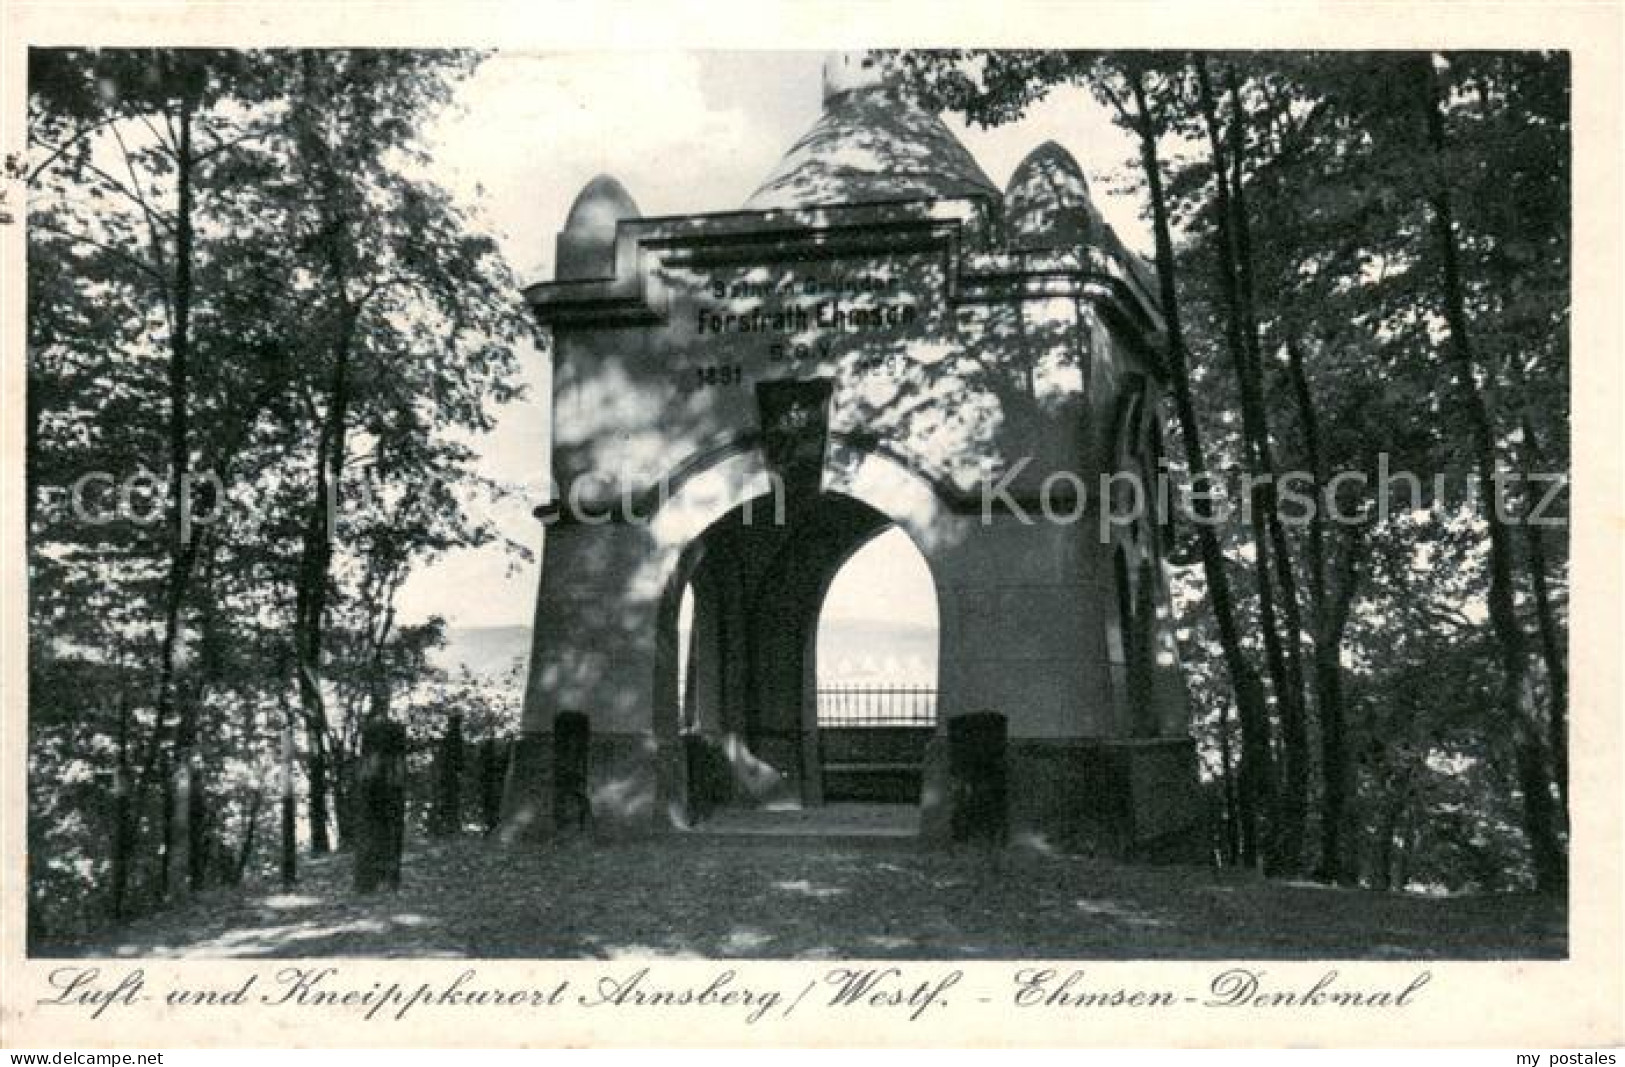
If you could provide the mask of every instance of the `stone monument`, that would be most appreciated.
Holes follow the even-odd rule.
[[[521,735],[508,772],[502,831],[508,839],[552,832],[552,724],[563,711],[591,719],[589,796],[595,833],[681,831],[716,806],[820,805],[825,791],[815,694],[818,608],[837,568],[878,532],[899,526],[928,563],[939,604],[937,719],[990,709],[1006,716],[1010,840],[1132,858],[1192,858],[1204,849],[1196,764],[1161,555],[1166,534],[1152,515],[1102,517],[1102,475],[1116,493],[1159,469],[1162,325],[1151,272],[1102,221],[1077,162],[1054,142],[1035,148],[1000,192],[943,122],[855,54],[826,61],[823,114],[739,211],[645,219],[619,181],[600,176],[580,191],[557,243],[556,278],[525,291],[537,317],[553,331],[553,501],[539,510],[547,525]],[[925,834],[942,825],[944,760],[927,757],[919,798]],[[686,648],[678,624],[685,588],[694,606]]]

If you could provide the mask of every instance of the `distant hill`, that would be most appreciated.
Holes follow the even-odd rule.
[[[922,624],[857,620],[841,620],[822,627],[819,642],[818,681],[820,685],[849,684],[864,685],[935,684],[937,673],[937,652],[938,636],[936,628]]]
[[[819,646],[819,684],[935,684],[937,662],[937,631],[932,627],[907,623],[843,620],[822,629]],[[496,682],[509,673],[517,661],[522,669],[529,659],[532,629],[527,626],[509,626],[448,628],[446,645],[431,655],[431,664],[454,674],[465,667],[477,677]]]

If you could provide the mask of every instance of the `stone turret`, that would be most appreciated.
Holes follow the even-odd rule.
[[[569,212],[565,226],[557,240],[557,278],[562,281],[612,277],[614,271],[614,243],[617,224],[621,221],[641,217],[633,198],[618,180],[608,175],[599,175],[589,182],[578,195]]]
[[[1065,249],[1101,243],[1104,231],[1103,220],[1091,201],[1088,184],[1080,167],[1069,152],[1054,141],[1047,141],[1031,152],[1015,169],[1006,188],[1004,198],[1005,244],[1014,249]]]

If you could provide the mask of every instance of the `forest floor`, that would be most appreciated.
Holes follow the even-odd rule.
[[[350,889],[351,861],[344,855],[304,861],[294,890],[255,885],[207,893],[90,941],[45,948],[44,954],[111,957],[832,958],[1004,959],[1009,958],[1184,959],[1232,958],[1401,959],[1562,958],[1566,953],[1566,913],[1562,900],[1516,895],[1437,898],[1261,880],[1245,873],[1194,867],[1147,867],[1013,849],[994,854],[930,851],[910,839],[672,835],[631,841],[577,841],[513,849],[475,837],[410,846],[401,889],[361,898]]]

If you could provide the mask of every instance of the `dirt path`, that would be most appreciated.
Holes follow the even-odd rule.
[[[422,847],[408,854],[404,887],[396,893],[358,899],[349,890],[349,861],[342,857],[307,863],[295,892],[263,887],[211,893],[181,908],[147,917],[93,943],[62,947],[61,955],[247,957],[298,956],[535,958],[693,957],[790,958],[1464,958],[1561,958],[1567,950],[1562,902],[1523,896],[1436,899],[1255,880],[1247,875],[1193,868],[1129,867],[1096,860],[1013,852],[990,858],[926,851],[910,841],[671,836],[640,841],[506,849],[474,838]]]

